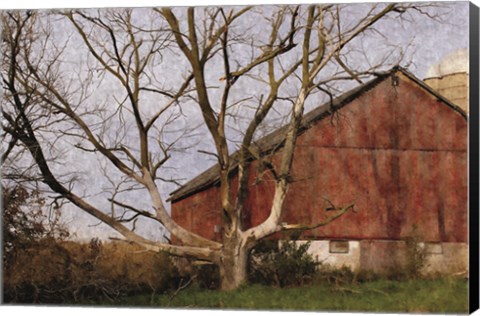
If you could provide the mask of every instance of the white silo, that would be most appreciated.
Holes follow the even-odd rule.
[[[423,81],[453,103],[459,106],[468,113],[469,95],[469,54],[468,49],[461,49],[448,54],[437,63],[430,67]]]

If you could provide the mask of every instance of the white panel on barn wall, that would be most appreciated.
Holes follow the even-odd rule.
[[[325,265],[329,265],[333,268],[340,268],[344,266],[349,268],[353,271],[358,271],[360,267],[360,241],[341,241],[348,243],[348,252],[340,253],[332,253],[330,250],[330,240],[317,240],[311,242],[308,252],[310,254],[319,262]],[[297,241],[297,243],[302,244],[308,241]],[[332,242],[338,242],[337,240]]]

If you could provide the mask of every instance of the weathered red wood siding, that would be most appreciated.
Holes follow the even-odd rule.
[[[221,240],[221,234],[213,232],[215,225],[221,224],[221,205],[219,197],[219,188],[215,186],[196,194],[192,195],[187,198],[172,204],[172,218],[183,227],[211,240]]]
[[[405,76],[399,72],[399,86],[393,86],[390,79],[385,80],[338,111],[334,119],[327,118],[319,121],[298,138],[293,167],[293,179],[285,205],[284,221],[290,223],[315,223],[327,215],[325,197],[339,206],[354,203],[356,213],[350,213],[328,225],[306,233],[304,237],[315,238],[375,239],[398,239],[411,235],[414,228],[426,241],[467,242],[467,121],[459,114]],[[172,204],[173,217],[182,225],[206,237],[219,239],[220,235],[214,233],[213,227],[221,221],[218,188],[212,187]],[[273,194],[273,182],[268,174],[258,174],[256,162],[252,166],[252,178],[245,221],[251,225],[257,225],[267,218]],[[273,160],[278,162],[281,153],[277,153]]]

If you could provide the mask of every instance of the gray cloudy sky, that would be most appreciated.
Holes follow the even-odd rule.
[[[385,43],[404,47],[408,44],[408,48],[405,52],[405,59],[411,62],[408,67],[410,71],[420,78],[424,77],[429,67],[437,62],[445,55],[453,51],[464,48],[468,48],[468,2],[458,2],[450,5],[451,9],[443,18],[445,22],[440,24],[429,19],[417,19],[415,25],[404,23],[391,23],[399,21],[386,21],[379,26],[387,35],[383,41],[365,39],[361,44],[366,45],[370,53],[369,58],[375,59],[376,54],[386,48]],[[98,167],[100,163],[89,158],[80,156],[73,152],[68,152],[64,158],[72,161],[68,166],[78,171],[84,183],[77,187],[85,192],[96,205],[108,210],[109,208],[104,196],[98,193],[108,185],[108,181],[92,180],[99,176]],[[177,169],[171,169],[171,173],[185,179],[190,179],[212,164],[212,159],[198,154],[196,149],[204,149],[209,146],[208,139],[202,138],[198,145],[190,150],[187,155],[183,155],[171,158]],[[96,225],[97,221],[69,206],[65,208],[66,214],[65,219],[78,238],[87,239],[99,234],[105,237],[111,235],[112,231],[103,225]],[[197,111],[192,111],[182,124],[189,125],[200,123]],[[158,233],[159,226],[146,226],[141,230],[152,237]],[[85,60],[86,53],[80,49],[71,52],[77,60]],[[148,199],[141,195],[137,196],[134,195],[130,197],[140,203],[144,203],[144,207],[148,207]],[[167,193],[175,188],[171,185],[164,185],[162,192],[167,199]],[[116,91],[109,91],[108,87],[98,91],[99,95],[107,93],[114,95]],[[175,67],[182,66],[174,63],[169,65],[171,72],[175,71]],[[218,78],[218,74],[213,74],[211,78]],[[63,27],[60,31],[64,31]]]

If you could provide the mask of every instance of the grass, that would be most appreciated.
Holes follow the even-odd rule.
[[[335,311],[405,312],[418,313],[468,313],[468,283],[465,279],[443,278],[441,279],[413,280],[402,281],[382,280],[338,286],[327,284],[322,284],[291,288],[275,288],[258,285],[248,285],[231,292],[214,291],[204,290],[194,286],[186,289],[173,297],[168,294],[152,296],[138,296],[130,297],[120,302],[116,302],[115,305],[163,307],[226,309],[261,310]]]

